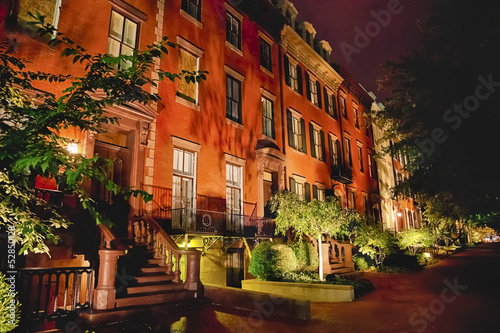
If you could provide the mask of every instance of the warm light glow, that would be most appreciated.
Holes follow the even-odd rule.
[[[431,256],[432,255],[428,252],[426,252],[425,255],[427,258],[430,258]]]
[[[69,143],[66,148],[67,149],[69,153],[74,154],[78,153],[78,144],[75,142],[73,141]]]
[[[399,211],[397,214],[398,217],[401,217],[402,215],[401,211],[400,213]]]

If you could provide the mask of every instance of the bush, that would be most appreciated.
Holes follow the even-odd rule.
[[[294,252],[290,247],[284,244],[276,244],[270,247],[278,252],[277,270],[282,274],[288,272],[296,271],[298,267],[298,262]]]
[[[313,244],[308,242],[297,242],[290,245],[290,246],[294,253],[297,260],[297,271],[316,271],[319,266],[319,261],[318,254],[317,250]]]
[[[399,272],[420,270],[421,266],[419,262],[419,257],[414,255],[402,254],[390,254],[384,262],[384,267],[381,269],[384,271]]]
[[[364,255],[354,255],[352,258],[353,261],[355,266],[355,269],[363,271],[363,270],[367,270],[370,266],[367,261]]]
[[[279,273],[277,269],[277,266],[279,258],[279,252],[271,247],[275,244],[269,242],[262,242],[253,249],[251,253],[251,258],[249,264],[249,272],[258,279],[266,281],[279,276]]]
[[[285,273],[297,270],[297,259],[293,250],[285,244],[280,244],[272,242],[262,242],[252,250],[252,254],[249,265],[249,272],[257,278],[257,279],[266,281],[279,279]]]
[[[403,250],[407,249],[413,257],[420,249],[432,246],[435,242],[435,238],[433,236],[431,231],[427,228],[421,228],[417,229],[406,229],[399,232],[396,238],[399,248]]]
[[[385,230],[378,226],[362,225],[356,230],[354,245],[358,246],[361,253],[370,256],[374,260],[376,265],[378,266],[382,265],[387,255],[390,254],[394,246],[394,236],[389,231]]]
[[[9,332],[13,330],[17,325],[19,321],[20,315],[20,306],[19,302],[15,299],[15,295],[10,292],[9,293],[10,285],[7,281],[4,274],[0,272],[0,332]],[[12,312],[12,304],[14,304],[14,312]],[[11,318],[13,314],[14,318]]]

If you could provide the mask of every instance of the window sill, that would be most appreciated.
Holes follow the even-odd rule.
[[[226,47],[227,47],[232,50],[238,54],[243,57],[243,51],[239,49],[227,41],[225,43]]]
[[[289,86],[288,85],[289,90],[293,92],[299,96],[303,97],[305,97],[301,94],[296,90]]]
[[[180,9],[180,15],[182,16],[199,28],[202,29],[204,28],[204,24],[193,17],[182,9]]]
[[[261,65],[260,68],[261,70],[272,78],[274,78],[274,74],[266,68]]]
[[[307,157],[307,153],[304,153],[304,152],[297,149],[293,147],[289,146],[287,147],[292,148],[292,151],[301,155],[306,155]]]
[[[224,118],[226,119],[226,123],[241,130],[245,129],[243,128],[245,127],[241,124],[228,118]]]
[[[179,96],[176,96],[175,101],[180,104],[181,104],[190,108],[197,111],[200,111],[200,105],[195,104]]]
[[[261,139],[268,140],[276,144],[277,145],[278,145],[277,141],[271,137],[268,136],[264,134],[262,134]]]
[[[312,106],[313,106],[321,110],[323,109],[320,107],[318,107],[320,106],[313,103],[313,102],[308,99],[308,100]]]

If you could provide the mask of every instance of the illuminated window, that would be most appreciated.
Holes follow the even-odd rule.
[[[355,190],[348,190],[349,199],[348,206],[350,208],[354,210],[356,209],[356,195],[354,191]]]
[[[315,105],[321,108],[322,107],[321,100],[321,87],[319,83],[316,79],[312,77],[306,72],[307,95],[308,100],[310,101]]]
[[[243,183],[242,179],[243,173],[243,167],[241,166],[226,163],[226,209],[227,213],[226,222],[226,228],[230,231],[238,231],[242,229],[243,217],[243,204],[242,189]]]
[[[353,110],[354,120],[356,128],[359,128],[360,124],[359,126],[359,120],[358,111],[357,107],[353,107]]]
[[[327,90],[325,86],[324,90],[325,106],[325,111],[331,116],[335,119],[337,119],[337,117],[336,104],[334,99],[334,95]]]
[[[363,156],[362,153],[362,145],[361,147],[358,143],[357,149],[359,164],[360,168],[360,172],[364,172]]]
[[[346,137],[345,139],[344,137],[344,142],[345,148],[344,146],[345,151],[345,155],[346,161],[348,164],[348,165],[352,167],[353,165],[351,150],[351,146],[350,139]]]
[[[295,149],[304,153],[307,153],[306,141],[305,128],[305,122],[297,112],[292,112],[291,110],[287,110],[287,118],[288,140],[289,146]]]
[[[341,96],[340,99],[340,106],[341,112],[344,118],[347,119],[347,113],[345,97]]]
[[[108,39],[107,53],[113,56],[128,55],[132,55],[137,44],[138,28],[138,24],[113,10],[111,15],[111,19],[109,28]],[[118,67],[123,69],[131,66],[130,61],[122,60]]]
[[[302,71],[300,66],[292,60],[285,55],[284,57],[285,79],[287,85],[293,90],[302,95]]]
[[[178,81],[178,88],[177,95],[187,100],[192,103],[197,104],[198,100],[198,83],[187,82],[183,78]],[[199,57],[193,54],[182,48],[179,48],[179,72],[182,70],[190,71],[191,72],[198,71],[199,65]]]
[[[324,132],[319,128],[311,123],[310,122],[309,127],[311,146],[311,156],[318,159],[322,161],[325,161],[325,151],[324,153],[325,145]]]
[[[370,178],[374,178],[373,175],[374,177],[373,168],[372,170],[373,166],[372,159],[373,158],[371,154],[368,154],[368,164],[369,174]]]
[[[275,139],[275,135],[274,114],[273,101],[272,101],[265,97],[262,97],[261,100],[262,100],[263,130],[263,134],[273,139]]]
[[[312,186],[313,198],[319,201],[324,201],[325,199],[325,186],[323,185],[314,185]]]
[[[307,201],[311,201],[311,187],[309,183],[307,183],[305,178],[301,176],[295,175],[294,176],[289,178],[290,182],[290,191],[305,199]]]
[[[33,14],[39,13],[45,17],[45,23],[49,23],[51,25],[55,28],[57,28],[59,20],[61,8],[61,0],[47,0],[43,1],[25,0],[20,0],[19,3],[18,17],[17,18],[19,23],[24,26],[26,23],[35,20],[27,14],[30,12]]]

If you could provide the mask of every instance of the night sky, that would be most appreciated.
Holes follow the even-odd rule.
[[[419,38],[417,26],[417,21],[423,19],[429,15],[432,3],[436,0],[319,0],[292,0],[299,13],[299,19],[313,24],[319,39],[327,40],[333,48],[331,60],[346,67],[348,71],[358,79],[368,91],[374,91],[380,101],[388,94],[377,90],[377,86],[374,80],[379,71],[379,66],[387,59],[396,59],[408,49],[418,44]],[[390,13],[388,5],[393,5],[392,10],[394,14],[390,14],[390,21],[382,15],[380,20],[384,23],[385,27],[376,21],[372,11]],[[368,36],[368,41],[360,39],[356,46],[355,39],[358,29],[366,33],[367,25],[372,36]],[[359,51],[349,54],[350,45]],[[342,42],[346,51],[341,48]]]

